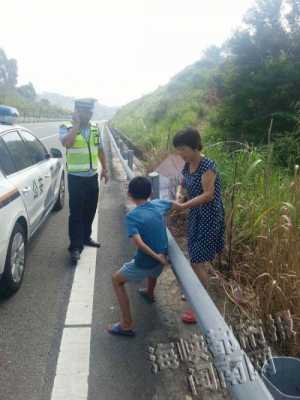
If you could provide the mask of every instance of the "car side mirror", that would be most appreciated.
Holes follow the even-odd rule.
[[[59,149],[53,148],[50,149],[50,153],[53,159],[54,158],[62,158],[63,156],[62,152]]]

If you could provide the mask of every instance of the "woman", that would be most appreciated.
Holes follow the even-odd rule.
[[[206,157],[202,152],[202,146],[200,134],[196,129],[188,128],[187,129],[177,132],[173,139],[173,144],[179,154],[186,163],[182,171],[183,178],[182,182],[177,191],[176,200],[181,203],[181,209],[189,209],[188,220],[188,250],[193,269],[206,289],[208,286],[208,263],[213,261],[216,257],[222,253],[224,246],[224,234],[225,230],[224,215],[224,211],[221,194],[221,184],[219,175],[214,162]],[[189,310],[182,315],[182,320],[187,323],[196,323],[196,319],[193,312]],[[186,191],[188,196],[188,201],[184,201],[184,191]]]

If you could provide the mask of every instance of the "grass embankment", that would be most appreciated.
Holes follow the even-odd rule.
[[[285,311],[290,310],[295,322],[295,329],[300,333],[300,178],[299,167],[295,166],[294,176],[281,167],[274,165],[272,158],[272,148],[264,150],[246,148],[241,150],[229,153],[219,146],[207,146],[206,154],[217,162],[222,177],[227,227],[227,245],[226,254],[230,269],[230,277],[224,287],[228,296],[246,319],[256,319],[260,318],[267,321],[270,314],[273,318]],[[300,350],[293,347],[290,351],[299,354]]]

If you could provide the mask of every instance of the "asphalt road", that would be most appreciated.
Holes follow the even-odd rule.
[[[0,303],[0,400],[22,400],[50,399],[51,381],[56,362],[57,351],[71,288],[74,271],[67,267],[68,260],[66,251],[67,235],[67,206],[61,212],[52,214],[30,243],[25,277],[21,289],[15,296],[8,300]],[[57,123],[49,124],[33,124],[26,126],[42,139],[48,136],[53,136],[44,141],[47,147],[56,147],[60,146],[57,136]]]
[[[65,320],[71,294],[75,270],[69,267],[67,248],[68,242],[67,228],[68,202],[61,212],[51,214],[44,225],[35,236],[30,245],[26,272],[24,281],[20,291],[8,301],[0,301],[0,400],[54,400],[52,391],[57,370],[57,364],[62,335],[66,326]],[[97,253],[94,283],[91,287],[92,307],[92,322],[89,329],[91,333],[87,356],[89,369],[88,374],[88,395],[74,393],[55,398],[69,400],[113,400],[158,399],[158,380],[151,374],[146,352],[147,344],[153,335],[160,331],[162,322],[156,308],[141,304],[136,294],[136,287],[131,288],[131,294],[135,315],[138,321],[139,334],[135,340],[121,339],[109,336],[106,331],[107,324],[118,320],[116,301],[111,288],[111,273],[122,265],[132,254],[132,249],[129,245],[122,225],[124,214],[124,199],[121,195],[120,183],[113,175],[109,185],[102,185],[99,206],[98,236],[103,246]],[[47,147],[61,147],[57,135],[58,123],[38,123],[25,125],[42,140]],[[68,376],[72,374],[71,365],[66,362],[64,375]],[[74,325],[74,329],[85,328],[85,324],[79,327]]]

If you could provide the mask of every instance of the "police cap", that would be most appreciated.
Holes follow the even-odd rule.
[[[92,98],[84,98],[80,99],[76,99],[75,102],[75,110],[84,110],[93,112],[96,100]]]

